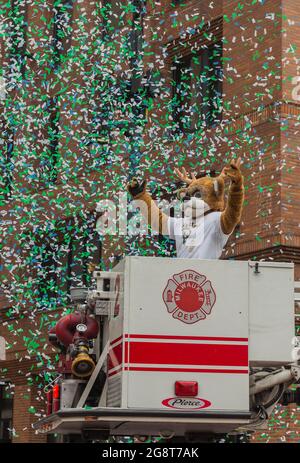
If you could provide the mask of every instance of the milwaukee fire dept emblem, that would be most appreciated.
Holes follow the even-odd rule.
[[[206,277],[193,270],[186,270],[180,273],[175,274],[169,280],[163,292],[163,299],[169,313],[171,313],[174,318],[188,324],[192,324],[205,319],[211,312],[216,300],[216,295],[210,281],[206,279]]]

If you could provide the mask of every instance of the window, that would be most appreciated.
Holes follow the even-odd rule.
[[[12,295],[13,291],[10,284],[6,281],[5,283],[1,281],[0,290],[0,316],[2,312],[6,313],[8,310],[12,308],[13,304],[13,297]],[[0,352],[2,348],[3,350],[3,339],[1,343],[1,336],[0,338]],[[1,352],[0,354],[0,361],[1,359]],[[1,266],[1,261],[0,263],[0,268]],[[1,221],[0,219],[0,223],[1,225]]]
[[[5,382],[0,381],[0,443],[7,443],[11,442],[11,438],[12,434],[11,432],[12,428],[13,406],[13,398],[11,390],[10,384]]]
[[[107,37],[110,38],[114,33],[119,31],[123,27],[125,26],[125,6],[127,9],[127,0],[126,2],[119,0],[102,0],[101,2],[102,6],[101,11],[101,15],[103,19],[103,28],[104,26],[103,35],[103,40]]]
[[[26,50],[27,40],[27,29],[28,25],[27,16],[27,5],[25,0],[11,0],[10,19],[9,25],[10,29],[10,64],[11,84],[16,83],[19,75],[23,80],[25,76],[26,57],[32,57]]]
[[[110,139],[114,137],[114,130],[122,130],[126,137],[129,135],[131,130],[137,132],[137,121],[141,121],[142,116],[145,117],[146,111],[146,106],[145,102],[147,90],[143,83],[144,72],[143,57],[144,31],[143,18],[146,11],[145,4],[145,0],[128,0],[128,2],[111,0],[102,0],[100,4],[104,27],[103,38],[110,40],[113,34],[125,26],[125,10],[127,13],[129,28],[123,36],[127,41],[126,45],[130,55],[129,76],[127,70],[124,74],[118,73],[117,79],[112,79],[108,76],[102,77],[99,83],[99,87],[94,91],[92,102],[92,119],[90,139],[89,144],[105,144],[110,142]],[[105,149],[101,146],[101,158],[106,155]],[[132,114],[136,115],[134,124],[132,124],[131,118]],[[130,20],[127,12],[130,11]]]
[[[189,0],[171,0],[171,6],[185,6]]]
[[[57,68],[61,63],[62,58],[70,47],[71,43],[72,30],[73,8],[74,0],[60,0],[55,2],[53,10],[54,14],[53,19],[53,40],[54,62],[54,67]]]
[[[196,53],[194,52],[181,58],[176,58],[173,62],[172,68],[173,72],[173,118],[175,122],[177,131],[192,132],[202,127],[208,127],[212,126],[221,119],[222,110],[221,106],[222,96],[222,41],[205,47]]]
[[[45,147],[41,156],[41,160],[40,167],[41,165],[40,177],[42,182],[47,186],[56,182],[58,172],[57,168],[59,153],[58,147],[59,145],[59,126],[60,114],[58,102],[58,97],[51,97],[45,104],[44,110],[47,117],[47,121],[45,125],[45,137],[47,141],[47,145]]]
[[[90,276],[88,272],[88,264],[93,262],[100,265],[101,257],[101,241],[95,229],[95,214],[91,213],[84,221],[77,218],[65,221],[57,222],[55,227],[37,240],[39,245],[35,247],[37,253],[36,260],[36,266],[38,270],[37,280],[38,284],[39,300],[42,307],[45,306],[61,304],[65,302],[72,286],[86,286],[90,284]]]
[[[13,166],[12,158],[14,146],[14,132],[7,125],[3,119],[0,124],[0,128],[2,135],[0,142],[0,201],[9,199],[11,195]]]
[[[132,20],[131,48],[135,53],[140,60],[143,48],[143,36],[144,28],[143,19],[146,11],[145,6],[145,2],[142,0],[133,0],[133,7],[134,7]]]
[[[130,46],[132,53],[131,62],[130,66],[132,71],[132,76],[131,89],[132,93],[136,93],[141,85],[140,80],[142,74],[143,66],[142,58],[143,56],[143,42],[144,24],[145,4],[144,0],[133,0],[132,3],[133,7],[132,28],[130,32]]]
[[[49,124],[48,137],[49,135],[49,179],[50,183],[54,183],[57,178],[57,171],[58,153],[59,131],[59,119],[60,115],[57,103],[57,97],[53,97],[55,98],[51,99],[49,111],[50,111]]]
[[[110,98],[110,91],[108,87],[114,92],[118,90],[111,81],[107,82],[101,81],[99,86],[94,87],[93,97],[91,100],[91,117],[92,121],[91,126],[91,131],[88,142],[98,144],[110,142],[111,134],[115,125],[114,115],[115,111],[115,104],[116,98]],[[102,148],[101,150],[101,159],[104,155]],[[120,93],[116,96],[119,97]]]

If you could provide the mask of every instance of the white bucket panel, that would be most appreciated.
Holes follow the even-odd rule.
[[[183,409],[199,409],[217,411],[249,411],[249,376],[248,365],[264,365],[285,364],[291,362],[291,341],[294,335],[294,275],[293,264],[271,263],[260,263],[256,274],[254,262],[134,257],[126,257],[113,271],[119,271],[121,276],[120,297],[120,310],[118,315],[112,313],[109,324],[109,334],[113,347],[110,352],[117,366],[109,372],[108,393],[114,404],[122,407],[163,409],[167,407]],[[195,400],[176,402],[175,381],[197,381],[198,393]],[[109,393],[109,384],[114,385],[118,376],[120,387]]]

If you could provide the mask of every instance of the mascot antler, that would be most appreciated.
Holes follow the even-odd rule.
[[[177,168],[174,169],[174,173],[179,179],[180,180],[188,185],[189,185],[195,180],[197,180],[195,174],[191,172],[191,176],[190,178],[188,174],[184,167],[183,166],[182,171],[182,172]],[[230,169],[230,167],[226,166],[227,167],[223,167],[222,171],[218,177],[222,177],[225,181],[230,180],[230,175],[226,174]],[[231,165],[233,164],[234,165],[239,169],[241,162],[241,158],[238,158],[237,161],[233,160],[231,161]]]
[[[232,159],[229,166],[226,166],[223,168],[219,177],[223,178],[225,181],[230,180],[231,175],[230,174],[232,170],[239,169],[241,164],[241,157],[236,160]],[[174,173],[180,180],[188,185],[190,185],[196,178],[195,174],[191,172],[191,176],[188,175],[185,168],[183,167],[181,172],[178,168],[174,168]]]
[[[184,182],[189,185],[195,180],[196,180],[195,174],[193,172],[191,175],[191,179],[188,175],[185,168],[183,166],[182,171],[182,172],[177,168],[174,169],[174,172],[177,177],[183,182]]]

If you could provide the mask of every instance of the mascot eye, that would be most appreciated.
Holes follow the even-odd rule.
[[[197,198],[201,198],[202,196],[200,191],[198,191],[194,193],[196,194],[192,195]]]
[[[178,193],[177,194],[177,198],[182,201],[186,199],[186,193],[182,191]]]

